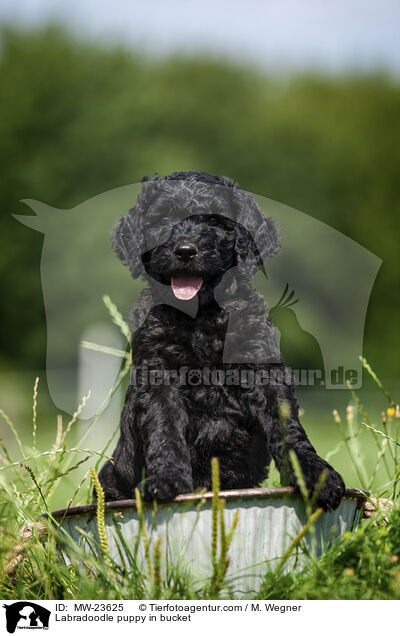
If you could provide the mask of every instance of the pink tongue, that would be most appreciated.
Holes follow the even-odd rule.
[[[171,283],[173,291],[175,297],[181,300],[189,300],[193,298],[197,293],[200,289],[202,284],[202,278],[194,276],[186,276],[183,275],[179,276],[171,276]]]

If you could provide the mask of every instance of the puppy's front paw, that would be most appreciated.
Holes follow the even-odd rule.
[[[164,474],[157,474],[148,476],[140,485],[140,489],[143,494],[144,500],[149,502],[154,500],[163,501],[173,499],[177,494],[189,493],[193,491],[193,484],[191,479],[183,479],[181,475],[169,471]]]
[[[321,458],[317,458],[317,461],[310,463],[301,466],[310,497],[311,497],[315,488],[322,470],[327,469],[328,474],[324,483],[318,494],[316,502],[317,506],[322,508],[326,511],[335,509],[339,506],[345,490],[345,485],[341,477],[330,465],[325,462]],[[296,492],[300,492],[295,475],[293,473],[290,480],[291,484],[295,488]]]
[[[334,469],[330,469],[327,477],[317,497],[317,505],[325,510],[333,510],[338,507],[345,492],[345,485],[341,477]]]

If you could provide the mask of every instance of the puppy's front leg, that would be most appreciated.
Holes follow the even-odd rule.
[[[192,472],[190,460],[190,454],[186,440],[186,434],[188,422],[188,415],[176,386],[155,386],[139,392],[137,397],[138,427],[143,446],[145,471],[146,475],[141,487],[145,500],[150,501],[154,499],[161,500],[171,499],[178,494],[192,492],[193,488]]]
[[[275,394],[276,400],[270,425],[269,436],[271,452],[282,478],[287,476],[290,485],[298,489],[297,481],[289,457],[289,450],[292,449],[296,454],[308,489],[310,493],[314,490],[321,472],[327,469],[327,477],[317,497],[317,504],[325,510],[334,509],[338,506],[344,493],[345,486],[341,477],[328,462],[318,456],[299,421],[297,404],[292,386],[278,386]],[[287,403],[288,411],[287,417],[280,417],[279,410],[281,402]]]

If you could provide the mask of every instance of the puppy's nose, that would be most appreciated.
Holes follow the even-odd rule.
[[[183,243],[177,245],[174,250],[175,255],[180,259],[186,261],[190,260],[192,258],[196,255],[198,251],[195,245],[188,243]]]

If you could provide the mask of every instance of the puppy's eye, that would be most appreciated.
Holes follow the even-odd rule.
[[[214,226],[218,225],[218,217],[214,215],[210,215],[208,218],[208,224],[212,226]]]
[[[163,225],[167,224],[169,221],[169,217],[165,216],[159,219],[159,223]]]

